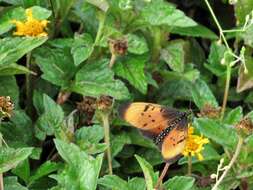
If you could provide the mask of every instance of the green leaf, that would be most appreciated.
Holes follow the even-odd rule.
[[[17,148],[20,148],[26,146],[33,146],[35,143],[33,136],[33,132],[32,123],[31,119],[27,116],[25,112],[21,110],[15,110],[11,118],[11,122],[10,122],[0,125],[0,130],[4,137],[4,138],[10,146]],[[11,130],[11,134],[10,132]]]
[[[205,136],[219,144],[228,148],[232,149],[236,146],[238,138],[235,130],[232,126],[224,124],[218,123],[218,121],[216,121],[209,119],[199,118],[194,120],[194,126]]]
[[[145,75],[144,71],[145,63],[145,59],[141,58],[137,58],[129,57],[129,58],[124,60],[120,62],[120,61],[115,64],[114,67],[115,74],[123,78],[128,80],[134,87],[142,93],[145,94],[147,93],[147,78]]]
[[[34,6],[29,8],[33,9],[32,10],[33,17],[39,20],[43,20],[47,19],[51,16],[52,12],[52,11],[49,10],[39,6]]]
[[[12,171],[11,172],[19,177],[27,184],[30,176],[30,169],[29,158],[26,158],[25,160],[18,164],[16,168],[12,169]]]
[[[179,34],[183,36],[199,37],[203,38],[212,39],[218,39],[218,36],[213,32],[209,29],[202,25],[198,24],[199,25],[188,27],[173,27],[169,29],[171,34]]]
[[[180,176],[176,176],[172,178],[167,181],[164,185],[166,190],[191,190],[194,184],[195,179],[192,177]]]
[[[12,24],[11,21],[12,20],[18,19],[21,20],[25,20],[25,10],[23,8],[19,7],[13,7],[9,9],[6,9],[8,10],[2,12],[2,14],[0,18],[0,35],[5,33],[12,29],[14,26],[13,22]]]
[[[253,46],[252,33],[253,35],[253,25],[252,25],[248,27],[245,32],[241,33],[240,32],[240,36],[244,41],[244,43],[252,48]]]
[[[6,76],[20,74],[33,74],[31,73],[35,74],[34,73],[25,67],[14,63],[12,64],[4,65],[0,65],[0,76]]]
[[[146,41],[144,37],[141,37],[137,35],[133,34],[129,34],[127,35],[128,43],[128,51],[131,53],[141,55],[139,54],[143,54],[149,51],[148,46]]]
[[[209,63],[203,65],[214,74],[217,76],[223,76],[226,72],[226,66],[222,65],[221,66],[221,61],[224,56],[225,50],[226,52],[226,47],[220,43],[214,42],[211,44],[210,51],[207,62]]]
[[[183,12],[175,8],[175,6],[169,3],[159,0],[155,1],[151,1],[151,2],[147,4],[147,6],[142,9],[139,18],[139,22],[142,22],[147,23],[151,25],[166,25],[170,26],[187,27],[194,26],[198,24],[190,18],[186,16]]]
[[[5,177],[4,180],[4,189],[7,190],[28,190],[27,188],[23,186],[19,183],[18,182],[18,178],[15,176],[7,176],[9,177]]]
[[[98,184],[99,184],[106,187],[110,189],[117,190],[131,190],[133,189],[129,189],[128,186],[127,182],[122,179],[119,177],[115,175],[106,175],[104,176],[98,180]]]
[[[18,105],[19,99],[19,91],[18,86],[17,86],[15,77],[11,76],[0,76],[0,96],[10,96],[12,101],[13,101],[15,105]]]
[[[54,48],[56,49],[45,47],[37,49],[34,56],[36,58],[36,62],[42,71],[43,72],[42,77],[44,79],[56,85],[63,87],[68,87],[71,79],[71,77],[76,68],[73,62],[72,57],[69,50],[66,48]]]
[[[95,190],[97,185],[97,181],[101,167],[103,159],[103,155],[101,154],[94,158],[88,155],[77,146],[75,144],[71,143],[67,143],[63,141],[56,139],[54,141],[57,149],[59,153],[66,163],[66,167],[64,171],[58,175],[53,176],[64,189],[74,189],[91,190]]]
[[[124,145],[132,143],[131,142],[131,140],[127,133],[123,133],[113,136],[112,140],[111,141],[111,154],[113,158],[115,156],[123,149]]]
[[[236,23],[241,26],[243,26],[245,22],[245,18],[248,13],[249,15],[252,10],[253,6],[253,2],[250,0],[241,0],[237,2],[236,2],[234,6],[236,19],[237,21]]]
[[[71,54],[73,55],[74,63],[77,66],[81,63],[87,59],[88,59],[91,54],[93,50],[93,41],[92,37],[88,34],[84,34],[82,35],[75,35],[75,37],[73,45],[71,49]]]
[[[241,120],[243,116],[242,107],[240,107],[240,106],[232,110],[228,113],[224,119],[224,123],[231,125],[235,125],[236,124]]]
[[[130,190],[146,190],[146,186],[145,181],[143,178],[135,177],[128,181],[128,186]]]
[[[37,38],[29,37],[6,37],[8,38],[4,38],[0,39],[0,65],[11,64],[12,64],[18,60],[27,53],[39,46],[43,44],[47,39],[48,38],[40,37],[41,38],[35,37]]]
[[[146,183],[147,189],[148,190],[153,190],[154,185],[155,181],[154,182],[155,175],[153,169],[153,167],[145,160],[139,156],[137,155],[135,155],[135,156],[141,167],[143,171]]]
[[[51,173],[56,171],[61,168],[59,167],[62,166],[58,163],[55,163],[50,161],[46,161],[46,162],[39,166],[39,167],[34,174],[30,177],[29,182],[29,186],[37,180],[45,176],[46,176]]]
[[[204,108],[202,107],[206,104],[209,104],[215,107],[218,107],[218,104],[215,97],[210,89],[204,80],[199,79],[197,80],[196,80],[192,87],[191,91],[194,102],[199,109]]]
[[[16,149],[10,148],[1,148],[0,151],[0,173],[3,173],[11,169],[16,167],[19,163],[26,159],[32,152],[32,149],[34,148],[20,148]]]
[[[79,145],[82,150],[89,154],[95,154],[100,153],[105,151],[107,147],[105,143],[99,143],[104,137],[104,128],[99,125],[94,125],[92,126],[84,126],[76,131],[75,134],[77,144]]]
[[[98,97],[101,95],[108,95],[113,97],[116,99],[125,99],[129,97],[129,93],[127,89],[122,82],[113,78],[113,73],[109,68],[108,64],[108,60],[103,59],[103,60],[98,61],[91,64],[86,64],[80,69],[76,75],[75,82],[72,86],[71,89],[73,91],[81,94],[85,96],[89,96]]]
[[[181,40],[172,40],[174,41],[170,41],[170,42],[166,47],[165,49],[162,49],[161,54],[162,59],[167,63],[172,70],[178,72],[182,73],[184,70],[185,59],[185,55],[184,51],[185,41]]]
[[[104,128],[99,125],[94,125],[92,126],[84,126],[76,131],[75,134],[77,141],[88,141],[92,143],[99,143],[104,137]]]

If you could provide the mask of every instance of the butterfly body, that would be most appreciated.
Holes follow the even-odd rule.
[[[185,140],[187,136],[187,127],[188,121],[186,112],[181,112],[175,109],[166,107],[156,104],[141,102],[132,103],[126,104],[121,107],[119,111],[121,117],[129,123],[140,130],[144,135],[148,137],[153,139],[160,149],[163,157],[165,161],[170,163],[173,162],[180,157],[182,151],[185,145]]]

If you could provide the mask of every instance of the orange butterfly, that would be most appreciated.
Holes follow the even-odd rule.
[[[121,105],[119,109],[119,113],[122,118],[129,123],[139,129],[144,135],[149,137],[153,139],[160,149],[164,159],[167,163],[171,163],[175,161],[180,157],[185,145],[187,134],[188,116],[188,112],[181,112],[176,110],[172,108],[167,108],[163,106],[156,104],[140,102],[130,103]]]

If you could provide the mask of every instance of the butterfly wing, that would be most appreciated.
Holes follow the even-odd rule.
[[[156,104],[140,102],[131,103],[120,106],[119,112],[120,116],[126,121],[137,128],[140,129],[143,134],[149,137],[154,138],[159,138],[159,136],[163,137],[158,145],[161,151],[163,158],[168,162],[172,162],[180,156],[183,149],[185,145],[185,139],[187,135],[187,117],[183,113],[171,108],[166,108],[163,106]],[[166,129],[170,129],[167,131],[166,133]]]
[[[122,118],[129,123],[137,128],[138,128],[144,131],[144,133],[147,132],[152,133],[156,135],[169,126],[170,121],[171,122],[181,113],[174,109],[169,109],[157,104],[138,102],[134,103],[132,103],[126,104],[120,107],[119,111],[121,118]]]
[[[161,151],[162,155],[166,162],[172,163],[180,157],[181,157],[181,153],[185,147],[187,134],[188,130],[187,126],[188,122],[187,123],[187,118],[182,118],[182,120],[178,122],[177,126],[170,131],[166,136],[160,146]]]

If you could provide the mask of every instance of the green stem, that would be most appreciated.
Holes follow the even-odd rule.
[[[232,167],[236,160],[239,155],[240,152],[243,144],[243,139],[240,135],[239,137],[236,149],[234,154],[230,162],[226,167],[226,168],[221,176],[215,184],[212,189],[213,190],[217,190],[218,188],[218,187],[226,176],[229,171]]]
[[[222,107],[221,116],[221,120],[223,119],[226,107],[228,96],[229,87],[230,83],[231,75],[231,68],[229,64],[227,63],[226,78],[226,84],[224,94]],[[205,2],[215,22],[217,26],[222,39],[227,49],[227,50],[233,54],[231,48],[229,46],[224,34],[223,30],[220,25],[216,16],[215,15],[213,10],[208,1],[209,0],[205,0]]]
[[[102,121],[104,129],[105,141],[105,142],[107,146],[107,158],[108,162],[109,174],[111,175],[113,174],[112,167],[112,159],[111,154],[110,139],[110,131],[109,120],[108,116],[110,115],[104,113],[103,115],[102,113]]]
[[[219,30],[219,32],[225,45],[227,49],[227,50],[231,51],[231,50],[228,44],[224,34],[223,31],[223,30],[220,25],[216,16],[215,15],[213,10],[208,1],[209,0],[205,0],[205,2],[215,22]]]
[[[231,68],[229,64],[227,65],[226,76],[226,81],[225,88],[224,92],[223,101],[221,112],[221,120],[223,119],[227,103],[228,96],[229,92],[230,81],[231,77]]]
[[[26,105],[27,113],[30,115],[32,111],[32,95],[31,80],[30,73],[29,73],[27,74],[26,75]],[[31,70],[31,52],[28,52],[26,56],[26,65],[27,69]]]
[[[152,61],[153,63],[157,63],[159,59],[161,47],[161,29],[158,27],[153,27],[153,37],[152,52]]]
[[[190,176],[191,176],[192,172],[192,157],[190,154],[188,157],[188,171],[187,175]]]

